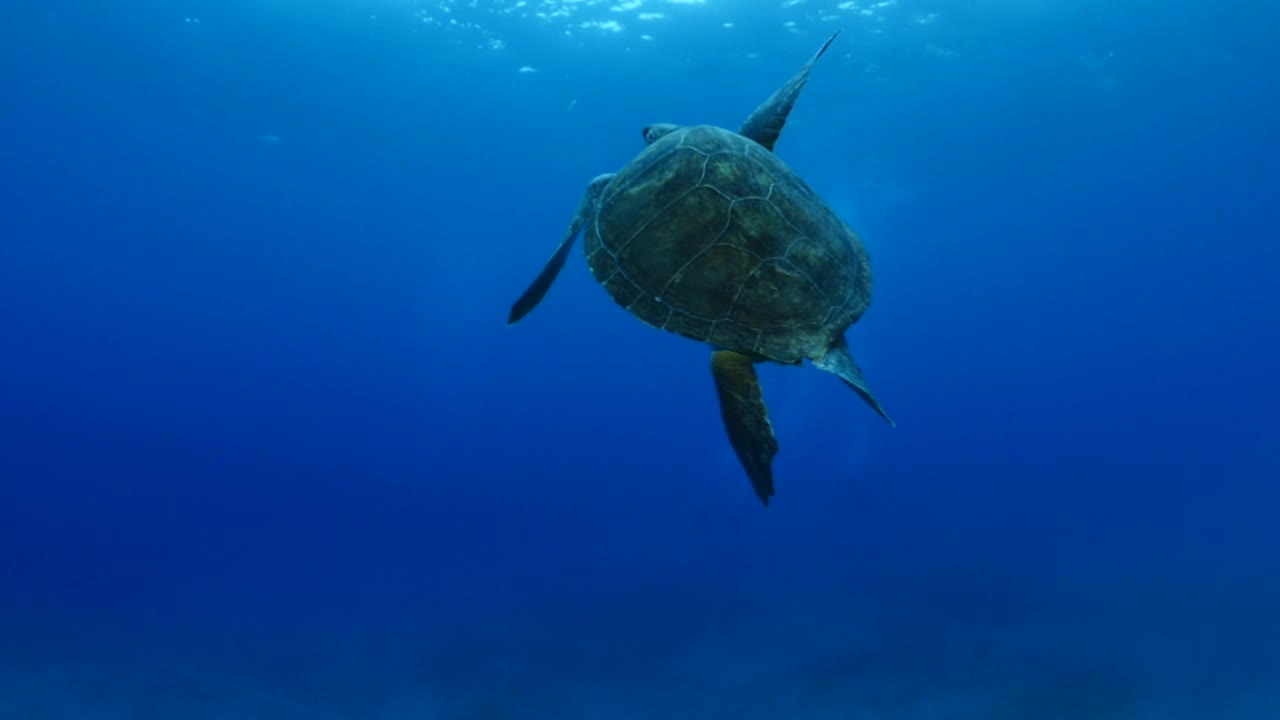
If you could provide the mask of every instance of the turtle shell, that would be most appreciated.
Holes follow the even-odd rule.
[[[719,127],[697,126],[679,129],[654,142],[617,174],[604,191],[595,218],[586,228],[584,246],[593,275],[619,304],[650,325],[717,346],[784,363],[796,363],[807,357],[818,357],[867,309],[872,281],[868,256],[860,240],[805,182],[772,153],[750,139]]]

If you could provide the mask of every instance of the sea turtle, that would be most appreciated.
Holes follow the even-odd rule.
[[[806,357],[818,368],[838,376],[889,422],[893,422],[871,393],[847,346],[844,333],[869,306],[873,282],[867,254],[858,237],[796,173],[771,151],[815,63],[836,38],[837,31],[799,71],[746,119],[737,132],[709,125],[654,124],[642,129],[647,147],[617,173],[600,175],[590,182],[562,242],[534,282],[511,308],[508,324],[516,323],[538,304],[561,269],[577,234],[585,228],[585,251],[592,273],[617,303],[646,323],[712,345],[712,369],[727,435],[759,498],[767,505],[774,492],[771,465],[777,446],[753,364],[764,361],[799,365]]]

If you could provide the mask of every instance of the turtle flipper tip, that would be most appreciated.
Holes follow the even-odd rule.
[[[510,308],[506,322],[506,326],[509,327],[513,326],[527,314],[528,310],[521,307],[521,303],[518,301]]]
[[[825,51],[840,34],[844,28],[837,28],[829,37],[820,50],[818,54],[821,55],[821,53]]]
[[[745,354],[729,350],[720,350],[712,353],[712,371],[721,407],[723,421],[731,444],[758,497],[767,506],[770,497],[775,494],[772,469],[772,461],[777,452],[778,447],[763,399],[753,359]]]

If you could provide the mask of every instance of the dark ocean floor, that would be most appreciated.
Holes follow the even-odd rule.
[[[945,627],[891,610],[854,609],[846,600],[782,607],[725,622],[709,621],[692,630],[601,625],[562,618],[521,627],[477,627],[444,633],[348,627],[304,630],[287,622],[220,631],[150,627],[131,640],[128,627],[116,627],[117,640],[75,638],[75,633],[11,634],[0,665],[0,718],[19,720],[129,720],[285,718],[422,718],[460,720],[713,718],[823,720],[851,718],[908,720],[983,719],[1270,720],[1280,716],[1280,690],[1264,677],[1232,674],[1177,636],[1152,634],[1146,644],[1119,644],[1115,638],[1137,637],[1133,629],[1031,614],[1016,621]]]

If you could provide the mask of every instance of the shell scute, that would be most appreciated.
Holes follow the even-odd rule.
[[[617,254],[617,261],[623,268],[637,268],[635,274],[629,273],[633,281],[652,294],[662,295],[670,282],[688,263],[716,243],[716,232],[689,233],[687,227],[719,228],[728,224],[730,216],[729,204],[712,189],[700,185],[682,195],[665,210],[647,221],[632,238],[623,244]]]
[[[695,258],[672,279],[664,296],[677,308],[691,315],[716,320],[728,317],[735,305],[744,280],[760,262],[743,249],[731,245],[715,244]]]
[[[747,352],[756,352],[756,348],[761,332],[756,328],[727,319],[714,322],[708,341],[715,345]]]
[[[743,283],[731,316],[736,321],[759,328],[793,325],[797,320],[814,316],[814,291],[810,282],[797,271],[778,260],[774,259],[763,262]],[[825,310],[825,300],[820,304]]]
[[[647,229],[650,224],[665,217],[680,217],[683,210],[672,210],[674,206],[700,183],[707,156],[692,149],[653,146],[634,161],[611,185],[602,202],[608,210],[606,223],[599,226],[599,239],[610,252],[616,254],[639,234],[651,238],[654,234]]]
[[[786,228],[786,221],[774,206],[762,197],[749,197],[733,201],[726,229],[720,237],[719,242],[743,249],[761,261],[781,256],[786,250],[792,239],[785,233],[779,232],[779,228]]]

